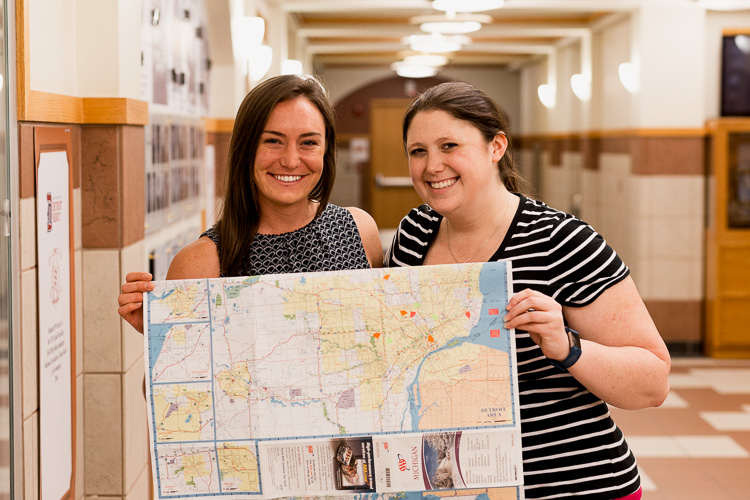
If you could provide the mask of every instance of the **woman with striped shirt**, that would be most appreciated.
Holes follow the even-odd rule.
[[[520,179],[512,161],[506,118],[495,103],[482,91],[464,83],[453,82],[435,86],[416,98],[404,116],[403,134],[413,186],[426,204],[412,210],[401,222],[385,263],[391,267],[504,260],[512,261],[514,289],[505,316],[507,329],[515,328],[526,498],[640,499],[641,493],[636,461],[618,427],[610,417],[607,404],[631,410],[661,405],[668,393],[669,354],[629,274],[628,268],[595,230],[577,218],[519,194]]]

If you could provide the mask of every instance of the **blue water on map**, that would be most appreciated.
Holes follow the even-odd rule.
[[[163,344],[172,325],[168,324],[149,324],[148,329],[148,337],[150,374],[152,375],[154,366],[159,355],[161,353]],[[153,381],[153,376],[151,376],[151,380]]]
[[[152,374],[156,361],[161,351],[169,331],[172,325],[164,324],[154,324],[150,323],[150,315],[149,313],[148,335],[150,375]],[[164,300],[175,292],[175,288],[169,288],[164,290],[161,295],[157,295],[155,291],[149,292],[149,310],[152,302],[159,300]],[[150,378],[153,382],[153,377]]]
[[[466,342],[481,345],[506,352],[510,352],[510,343],[508,334],[503,332],[503,318],[506,312],[505,308],[509,298],[507,293],[506,278],[506,265],[502,262],[490,262],[483,265],[479,277],[479,287],[484,297],[481,309],[480,319],[467,336],[452,339],[443,346],[424,357],[418,366],[416,376],[407,388],[409,396],[408,415],[411,421],[411,426],[408,430],[416,430],[420,428],[419,424],[423,411],[419,389],[419,375],[425,361],[431,356],[446,350],[455,348]],[[491,336],[491,330],[500,330],[501,335],[495,337]]]

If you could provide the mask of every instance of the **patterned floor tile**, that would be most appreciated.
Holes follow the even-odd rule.
[[[741,411],[743,412],[700,412],[700,416],[718,431],[750,431],[750,412]]]

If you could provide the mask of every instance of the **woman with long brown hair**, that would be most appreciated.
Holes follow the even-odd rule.
[[[366,212],[354,207],[343,208],[328,203],[335,177],[336,141],[333,107],[322,85],[311,76],[284,75],[266,80],[249,92],[239,108],[231,137],[225,195],[219,221],[175,256],[169,268],[167,280],[355,269],[382,266],[382,249],[376,224]],[[119,298],[119,314],[138,330],[143,331],[142,294],[153,289],[150,273],[128,273]]]

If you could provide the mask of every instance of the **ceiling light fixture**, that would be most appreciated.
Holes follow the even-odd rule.
[[[294,59],[287,59],[281,62],[281,73],[285,75],[299,75],[303,74],[303,64],[301,61]]]
[[[446,65],[448,62],[448,58],[442,55],[436,54],[417,54],[413,55],[409,55],[404,57],[403,62],[414,65],[427,66],[440,67]]]
[[[445,36],[438,33],[434,33],[429,35],[412,35],[401,40],[403,44],[409,44],[411,49],[417,52],[437,53],[454,52],[460,50],[462,46],[471,43],[471,38],[461,35],[455,35]]]
[[[699,0],[698,4],[706,10],[723,11],[733,11],[750,10],[750,0]]]
[[[474,14],[460,13],[451,15],[435,15],[417,16],[410,19],[410,24],[418,24],[421,31],[429,33],[454,34],[463,34],[478,31],[485,24],[492,23],[492,17],[484,14]]]
[[[395,70],[398,75],[405,78],[423,78],[435,76],[438,71],[436,67],[432,66],[416,65],[407,63],[402,61],[391,64],[391,69]]]
[[[501,8],[504,4],[504,0],[434,0],[432,4],[434,9],[449,12],[478,12]]]
[[[266,74],[270,68],[272,62],[273,56],[272,48],[266,45],[261,45],[253,49],[248,60],[250,79],[254,82],[260,81]]]
[[[540,101],[545,107],[549,109],[555,107],[556,101],[555,91],[556,91],[555,87],[549,84],[542,84],[538,86],[538,96]]]
[[[591,97],[591,77],[580,73],[571,76],[571,87],[574,93],[579,100],[584,101],[589,101]]]
[[[247,16],[238,18],[232,19],[231,24],[231,35],[233,51],[236,58],[243,61],[247,61],[250,55],[255,48],[261,45],[265,32],[265,23],[264,19],[260,17]]]
[[[621,83],[630,93],[637,93],[640,85],[640,78],[638,69],[632,62],[623,62],[618,67],[618,72]]]
[[[737,48],[745,54],[750,54],[750,36],[741,34],[734,37],[734,41]]]

